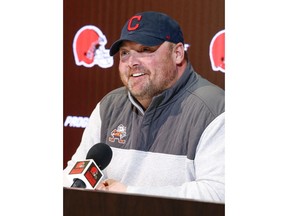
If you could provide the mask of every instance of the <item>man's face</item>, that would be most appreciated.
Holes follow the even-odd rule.
[[[119,67],[120,75],[121,79],[123,83],[129,90],[133,96],[139,100],[151,98],[161,93],[166,89],[170,87],[177,81],[178,77],[177,69],[175,61],[175,58],[173,58],[173,43],[165,42],[158,46],[145,46],[129,41],[124,41],[119,51],[120,57]]]

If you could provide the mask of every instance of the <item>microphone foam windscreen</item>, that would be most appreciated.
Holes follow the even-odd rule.
[[[97,144],[96,144],[89,150],[87,154],[86,159],[93,159],[99,168],[102,170],[106,168],[110,162],[112,158],[112,150],[109,145],[108,145],[104,143],[99,143]]]

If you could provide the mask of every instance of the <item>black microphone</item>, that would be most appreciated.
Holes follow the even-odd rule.
[[[112,151],[109,145],[102,143],[98,143],[93,146],[88,152],[86,158],[86,160],[81,161],[77,161],[73,168],[71,170],[68,175],[69,178],[72,179],[73,183],[71,186],[72,187],[80,188],[95,189],[98,183],[102,180],[104,174],[100,171],[104,169],[109,165],[109,164],[112,158]]]

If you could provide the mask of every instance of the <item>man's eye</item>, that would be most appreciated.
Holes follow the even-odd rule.
[[[144,47],[139,51],[142,52],[152,52],[151,48],[149,47]]]
[[[140,48],[139,52],[153,53],[154,52],[161,46],[159,45],[157,46],[144,46],[141,48]]]
[[[129,52],[128,51],[122,50],[120,53],[121,56],[125,56],[129,54]]]

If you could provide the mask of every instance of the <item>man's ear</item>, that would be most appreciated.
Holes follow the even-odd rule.
[[[185,53],[184,46],[182,43],[179,43],[174,46],[175,60],[176,64],[179,64],[183,62]]]

